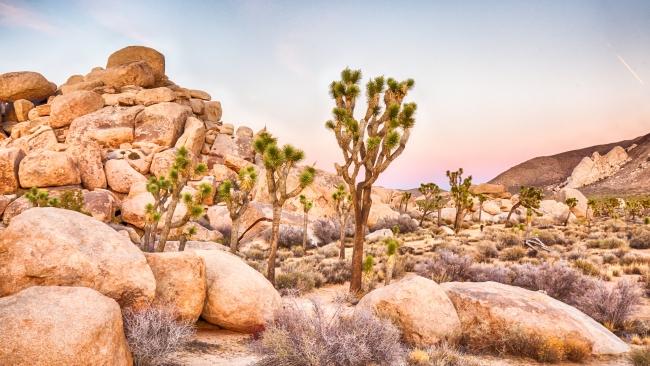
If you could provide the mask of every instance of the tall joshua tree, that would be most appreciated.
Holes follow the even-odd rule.
[[[412,193],[410,192],[403,192],[401,195],[399,211],[403,213],[408,211],[408,205],[410,200],[412,196]]]
[[[339,222],[339,259],[345,259],[345,238],[348,220],[350,215],[352,198],[350,194],[347,192],[344,184],[339,184],[332,195],[335,206],[336,215]]]
[[[174,162],[168,173],[167,177],[151,177],[148,182],[146,188],[152,195],[155,203],[150,203],[145,206],[145,221],[143,243],[143,250],[149,251],[163,252],[170,230],[185,225],[192,219],[200,218],[204,213],[205,209],[203,202],[212,192],[212,187],[205,183],[200,185],[194,195],[182,192],[192,174],[203,174],[207,168],[204,164],[193,165],[192,161],[186,148],[182,147],[177,150]],[[173,222],[174,211],[182,199],[187,209],[187,213],[177,222]],[[181,233],[183,243],[188,237],[192,235],[195,229],[190,228],[185,232]],[[160,231],[158,242],[154,245],[157,232]],[[161,228],[160,220],[164,218]],[[179,250],[184,250],[180,244]]]
[[[419,192],[423,195],[423,199],[416,201],[416,205],[421,212],[421,216],[419,224],[421,226],[428,215],[435,210],[443,208],[442,207],[443,198],[440,193],[441,191],[439,187],[434,183],[422,183],[419,188]]]
[[[314,167],[305,167],[300,174],[298,183],[293,189],[288,189],[288,184],[287,180],[292,169],[298,163],[304,159],[304,152],[290,145],[278,146],[276,138],[266,131],[262,131],[254,141],[254,145],[255,151],[261,155],[265,167],[268,192],[271,197],[273,212],[271,240],[271,248],[268,261],[267,272],[267,277],[271,283],[275,284],[275,266],[279,235],[279,227],[283,204],[289,199],[298,196],[302,191],[306,187],[312,183],[314,179],[315,171]]]
[[[238,242],[240,218],[245,212],[249,206],[251,198],[251,191],[254,187],[257,181],[257,172],[253,166],[249,166],[240,170],[236,181],[226,180],[221,183],[217,190],[219,200],[226,203],[231,221],[230,248],[231,252],[238,252]]]
[[[309,212],[313,207],[313,201],[308,199],[305,195],[300,195],[299,200],[303,209],[303,236],[302,243],[303,249],[307,249],[307,238],[308,218]]]
[[[330,92],[335,104],[333,111],[333,119],[326,122],[326,127],[332,131],[343,154],[343,162],[335,165],[336,170],[348,186],[352,199],[355,223],[355,229],[350,292],[355,293],[361,291],[364,234],[372,202],[371,195],[372,186],[378,178],[403,151],[409,139],[411,130],[415,122],[414,116],[416,109],[416,103],[404,103],[404,99],[415,84],[411,78],[400,82],[391,78],[377,77],[368,81],[366,85],[366,108],[361,118],[356,118],[354,114],[360,92],[361,71],[347,68],[341,72],[341,80],[330,83]],[[361,169],[364,173],[359,177]]]
[[[450,187],[450,194],[456,209],[456,214],[454,224],[454,230],[457,234],[462,226],[462,222],[467,212],[473,206],[473,201],[470,189],[472,182],[472,177],[471,175],[465,178],[462,177],[464,169],[460,168],[456,171],[447,171],[446,174],[449,179]]]
[[[572,212],[573,209],[577,206],[578,202],[577,198],[573,197],[569,198],[568,197],[565,201],[565,204],[569,207],[569,211],[565,220],[564,225],[565,226],[567,226],[569,222]]]
[[[479,212],[478,219],[479,223],[481,223],[483,207],[483,204],[487,201],[488,197],[484,194],[480,193],[476,195],[476,196],[479,202]]]
[[[543,193],[541,189],[535,187],[521,186],[519,193],[519,201],[513,205],[506,219],[506,223],[509,223],[511,216],[515,210],[519,207],[525,207],[529,213],[531,211],[539,208],[541,200],[543,199]]]

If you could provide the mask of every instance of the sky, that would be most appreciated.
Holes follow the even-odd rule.
[[[32,1],[0,0],[0,73],[23,70],[37,71],[60,86],[72,74],[86,74],[95,66],[105,66],[109,54],[128,45],[145,45],[161,51],[166,57],[166,73],[177,85],[206,91],[223,104],[223,121],[259,129],[265,126],[279,138],[280,143],[291,143],[305,150],[307,162],[333,172],[333,163],[342,159],[333,136],[324,127],[333,106],[327,88],[345,66],[362,70],[365,80],[378,75],[400,79],[413,78],[417,84],[406,100],[418,103],[416,123],[405,151],[379,179],[379,185],[407,189],[432,181],[446,187],[445,171],[461,167],[478,182],[486,182],[504,170],[533,157],[650,134],[650,1],[613,0],[609,1],[505,1],[274,1]]]

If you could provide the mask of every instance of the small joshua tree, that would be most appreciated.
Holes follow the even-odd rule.
[[[543,193],[541,189],[535,187],[521,186],[519,193],[519,198],[518,202],[513,205],[505,221],[509,224],[511,216],[515,210],[519,207],[525,207],[527,210],[527,217],[528,221],[532,214],[533,210],[539,209],[540,203],[543,198]]]
[[[344,184],[339,184],[332,195],[333,203],[334,201],[336,215],[339,222],[339,259],[345,259],[345,238],[347,225],[351,209],[351,201],[352,199],[350,195],[346,190]]]
[[[403,213],[408,211],[408,205],[410,200],[412,196],[412,192],[403,192],[401,195],[399,209],[400,212]]]
[[[404,103],[405,98],[414,85],[414,81],[410,79],[400,82],[391,78],[377,77],[366,83],[366,107],[361,118],[357,119],[354,112],[360,92],[359,84],[361,79],[361,71],[347,68],[341,72],[341,80],[330,83],[330,93],[335,102],[332,120],[326,122],[326,127],[333,132],[343,155],[343,162],[335,165],[337,174],[343,178],[352,197],[352,206],[354,211],[355,227],[350,292],[355,293],[361,290],[364,239],[364,235],[372,203],[371,190],[373,185],[379,177],[398,156],[403,152],[410,137],[410,133],[415,121],[416,103]],[[358,178],[362,169],[364,173]]]
[[[389,285],[392,278],[395,266],[397,259],[399,243],[395,238],[385,238],[386,252],[386,263],[385,268],[386,266],[385,277],[385,285]]]
[[[569,207],[569,211],[567,215],[566,219],[564,223],[564,226],[567,226],[569,222],[572,212],[573,209],[577,206],[578,202],[577,198],[571,197],[572,198],[568,198],[565,200],[565,204]]]
[[[443,199],[440,188],[434,183],[422,183],[419,188],[419,192],[423,195],[423,199],[416,201],[416,205],[421,212],[421,216],[419,224],[421,227],[426,217],[435,210],[441,209],[443,204]]]
[[[476,196],[479,202],[479,209],[478,220],[480,224],[482,219],[483,204],[487,201],[488,197],[484,194],[480,193],[476,195]]]
[[[592,215],[593,217],[596,213],[597,200],[593,199],[588,199],[587,204],[587,210],[586,215],[589,229],[590,227],[591,229]]]
[[[630,217],[631,221],[634,221],[638,215],[642,212],[643,208],[643,205],[641,200],[636,198],[629,198],[625,200],[625,210],[628,216]]]
[[[305,195],[300,195],[299,200],[303,209],[303,234],[302,245],[303,249],[307,249],[307,239],[308,215],[313,206],[313,201],[308,199],[307,199]]]
[[[454,230],[457,234],[462,227],[462,223],[467,211],[472,207],[473,203],[472,196],[469,189],[470,189],[472,182],[472,175],[465,178],[462,177],[464,169],[460,168],[456,171],[447,171],[446,174],[449,179],[451,199],[453,200],[456,210],[456,214],[454,224]]]
[[[367,291],[371,289],[374,279],[374,258],[372,255],[368,254],[365,258],[363,262],[362,270],[363,276],[363,283]]]
[[[185,225],[192,219],[197,219],[204,215],[205,209],[203,202],[212,192],[212,186],[206,183],[201,184],[194,195],[182,192],[192,174],[202,175],[207,169],[204,164],[193,165],[186,147],[181,147],[176,152],[175,160],[166,177],[151,177],[147,184],[147,190],[154,197],[154,203],[148,203],[145,207],[145,221],[143,243],[143,250],[150,251],[163,252],[171,228],[178,228]],[[174,213],[181,199],[187,209],[186,214],[177,222],[173,222]],[[190,227],[181,233],[181,240],[178,251],[184,250],[183,245],[189,237],[195,233],[196,227]],[[158,241],[154,244],[158,233],[159,231]],[[160,220],[165,218],[161,225]]]
[[[228,209],[231,221],[230,248],[231,252],[238,252],[239,229],[240,219],[248,208],[251,198],[250,192],[254,187],[257,181],[257,172],[253,166],[249,166],[240,170],[236,181],[225,180],[218,187],[217,192],[219,200],[225,202]]]
[[[312,167],[305,167],[300,174],[298,184],[292,189],[287,188],[289,174],[294,166],[304,158],[304,152],[290,145],[285,145],[281,148],[277,146],[277,139],[266,131],[262,131],[254,141],[254,150],[262,156],[263,161],[266,172],[266,177],[268,192],[271,197],[273,212],[271,239],[271,248],[267,268],[267,278],[271,283],[275,284],[275,265],[278,245],[280,221],[283,205],[289,199],[295,197],[301,193],[303,189],[313,182],[316,170]]]
[[[76,189],[66,190],[61,193],[59,198],[55,197],[50,197],[48,191],[39,189],[33,186],[29,191],[25,193],[25,198],[35,207],[53,207],[65,209],[87,214],[83,208],[84,203],[83,194],[80,189]]]

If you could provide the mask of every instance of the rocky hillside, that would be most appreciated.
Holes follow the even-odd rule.
[[[505,185],[509,191],[516,192],[521,185],[527,185],[541,187],[551,190],[567,186],[573,188],[577,188],[590,195],[622,195],[648,193],[650,185],[650,133],[633,139],[569,151],[550,156],[537,157],[524,162],[509,169],[492,179],[490,183]]]

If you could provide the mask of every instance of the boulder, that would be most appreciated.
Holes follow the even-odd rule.
[[[116,300],[122,306],[132,306],[139,307],[147,305],[153,300],[156,286],[155,279],[141,251],[127,239],[105,224],[89,216],[74,211],[49,207],[30,209],[13,218],[0,239],[0,296],[6,296],[32,286],[80,286],[93,288],[103,294]]]
[[[107,223],[111,222],[116,210],[119,206],[119,201],[112,192],[104,189],[96,189],[92,191],[83,191],[83,209],[93,217],[98,220]]]
[[[141,106],[127,107],[115,107],[109,106],[81,117],[79,117],[72,121],[67,138],[67,143],[71,144],[92,139],[98,142],[101,146],[106,147],[118,148],[121,144],[133,142],[134,134],[135,119],[145,108]]]
[[[65,152],[42,150],[36,150],[27,154],[21,161],[19,167],[19,178],[20,184],[23,188],[61,186],[70,185],[76,185],[81,183],[80,173],[78,168],[71,156]]]
[[[210,94],[204,91],[200,90],[189,90],[189,91],[191,98],[194,98],[202,100],[209,101],[211,100],[211,98]]]
[[[500,213],[501,213],[501,205],[495,201],[494,200],[490,200],[483,203],[482,208],[483,211],[491,215],[496,215]]]
[[[94,140],[87,140],[81,145],[77,144],[70,146],[69,154],[76,158],[76,162],[79,169],[81,182],[85,188],[92,190],[98,188],[106,188],[107,183],[102,160],[102,147]]]
[[[215,122],[220,122],[222,115],[222,109],[220,101],[206,101],[204,104],[204,116],[205,120]]]
[[[0,364],[16,366],[49,365],[80,365],[131,366],[132,362],[123,327],[122,316],[119,305],[113,300],[92,289],[83,287],[38,286],[25,289],[11,296],[0,298],[0,333],[2,337],[0,344]]]
[[[233,156],[237,156],[237,147],[234,140],[231,136],[224,134],[219,134],[216,136],[209,154],[215,156],[223,158],[228,155]]]
[[[155,77],[153,69],[145,61],[139,61],[112,67],[103,70],[101,69],[92,71],[90,74],[86,75],[86,81],[100,81],[106,86],[118,89],[129,85],[133,85],[146,88],[152,87],[155,83]],[[73,86],[79,85],[78,83]]]
[[[135,142],[147,142],[166,147],[172,147],[181,134],[187,119],[192,113],[191,108],[170,102],[164,102],[146,107],[142,113],[138,114],[135,124]]]
[[[411,345],[426,348],[444,342],[453,343],[461,334],[461,323],[452,303],[441,286],[433,281],[417,275],[409,275],[404,278],[389,285],[372,291],[363,297],[356,306],[355,312],[367,311],[374,313],[381,318],[390,320],[401,330],[404,340]]]
[[[480,282],[476,283],[468,282],[448,282],[441,285],[453,303],[458,313],[463,330],[481,323],[489,327],[503,322],[540,336],[581,339],[594,345],[592,349],[593,354],[621,354],[629,351],[629,346],[599,323],[578,310],[541,292],[535,292],[521,288],[493,282]]]
[[[378,202],[372,204],[368,218],[368,228],[372,229],[379,223],[383,220],[394,220],[398,219],[400,215],[397,211],[393,210],[391,206],[385,203]]]
[[[22,99],[33,101],[39,101],[44,100],[55,93],[57,86],[51,83],[40,74],[35,72],[25,71],[21,72],[12,72],[0,74],[0,101],[7,102],[13,102]]]
[[[204,122],[190,115],[186,120],[183,133],[176,142],[175,147],[179,149],[182,145],[195,156],[199,156],[204,143],[206,131]]]
[[[146,182],[139,182],[132,185],[128,195],[122,202],[121,210],[122,218],[124,221],[138,228],[143,228],[145,223],[145,206],[150,203],[154,205],[155,201],[151,193],[146,190]],[[181,200],[177,206],[174,212],[172,223],[176,224],[180,222],[187,212],[187,208]],[[161,224],[165,221],[165,215],[160,221]]]
[[[203,100],[194,98],[189,99],[190,107],[191,107],[194,114],[198,115],[202,115],[204,112],[204,104]]]
[[[43,149],[48,150],[54,150],[58,144],[58,141],[55,132],[47,125],[42,125],[35,123],[32,127],[32,122],[22,122],[28,125],[26,129],[17,133],[21,136],[15,139],[11,142],[11,146],[19,148],[26,152]],[[21,126],[16,125],[17,128],[12,129],[12,132],[17,131]]]
[[[108,93],[102,94],[102,98],[104,102],[104,105],[109,106],[132,106],[136,104],[136,97],[137,93],[133,91],[128,91],[122,93],[112,94]]]
[[[501,197],[506,191],[506,186],[499,184],[481,183],[483,184],[473,185],[470,188],[470,193],[475,194],[473,195],[483,194],[491,196],[497,198]]]
[[[5,210],[8,206],[16,197],[16,195],[0,195],[0,216],[1,218]]]
[[[66,94],[77,91],[92,91],[100,89],[104,86],[104,82],[100,80],[95,79],[91,81],[78,82],[70,84],[66,83],[60,87],[61,94],[65,95]]]
[[[24,195],[12,200],[5,208],[3,214],[3,224],[8,225],[12,219],[20,214],[25,211],[33,207],[30,201],[29,201]]]
[[[158,177],[164,176],[166,177],[175,161],[177,149],[173,148],[174,149],[168,149],[154,154],[151,162],[150,169],[151,173]]]
[[[68,126],[76,118],[91,113],[104,107],[104,102],[102,98],[99,94],[89,91],[76,91],[63,95],[57,96],[51,104],[50,119],[50,127],[57,128]]]
[[[144,105],[148,106],[159,103],[166,102],[172,102],[176,97],[175,93],[170,89],[166,87],[157,87],[159,88],[148,89],[144,89],[138,92],[135,96],[135,103]]]
[[[29,120],[29,112],[34,108],[34,104],[27,100],[23,99],[19,99],[13,103],[14,110],[18,122],[21,122]]]
[[[106,161],[105,166],[104,165],[106,177],[108,185],[114,191],[122,193],[128,193],[133,185],[137,183],[146,183],[147,179],[146,177],[137,171],[124,159],[113,159]]]
[[[19,164],[25,155],[22,149],[16,148],[0,148],[0,194],[6,194],[15,192],[19,187],[19,178],[18,174],[19,170]]]
[[[196,322],[201,314],[206,296],[206,277],[205,264],[202,258],[190,251],[182,252],[144,253],[147,261],[153,272],[156,282],[156,295],[153,305],[169,306],[174,312],[179,320],[191,322]]]
[[[143,61],[147,63],[151,68],[156,80],[161,80],[165,74],[165,60],[164,55],[152,48],[141,46],[128,46],[111,54],[108,59],[106,67],[107,69],[123,65],[127,65],[134,62]]]
[[[576,207],[571,211],[578,217],[585,217],[587,212],[588,206],[588,200],[579,190],[572,188],[566,187],[561,189],[559,193],[559,198],[562,202],[566,202],[567,199],[572,198],[576,198],[578,202]]]
[[[240,258],[228,252],[215,250],[199,250],[195,252],[205,260],[207,279],[207,296],[201,317],[211,323],[230,330],[245,332],[256,332],[264,329],[265,324],[273,319],[275,311],[281,307],[281,299],[279,294],[268,280],[261,274],[249,266]]]
[[[539,211],[545,216],[549,219],[555,221],[559,222],[563,222],[566,218],[569,212],[568,206],[562,202],[560,202],[553,200],[542,200],[540,203]]]
[[[392,230],[387,228],[385,229],[381,229],[368,234],[365,237],[365,241],[371,243],[381,241],[388,238],[392,238],[394,235]]]

